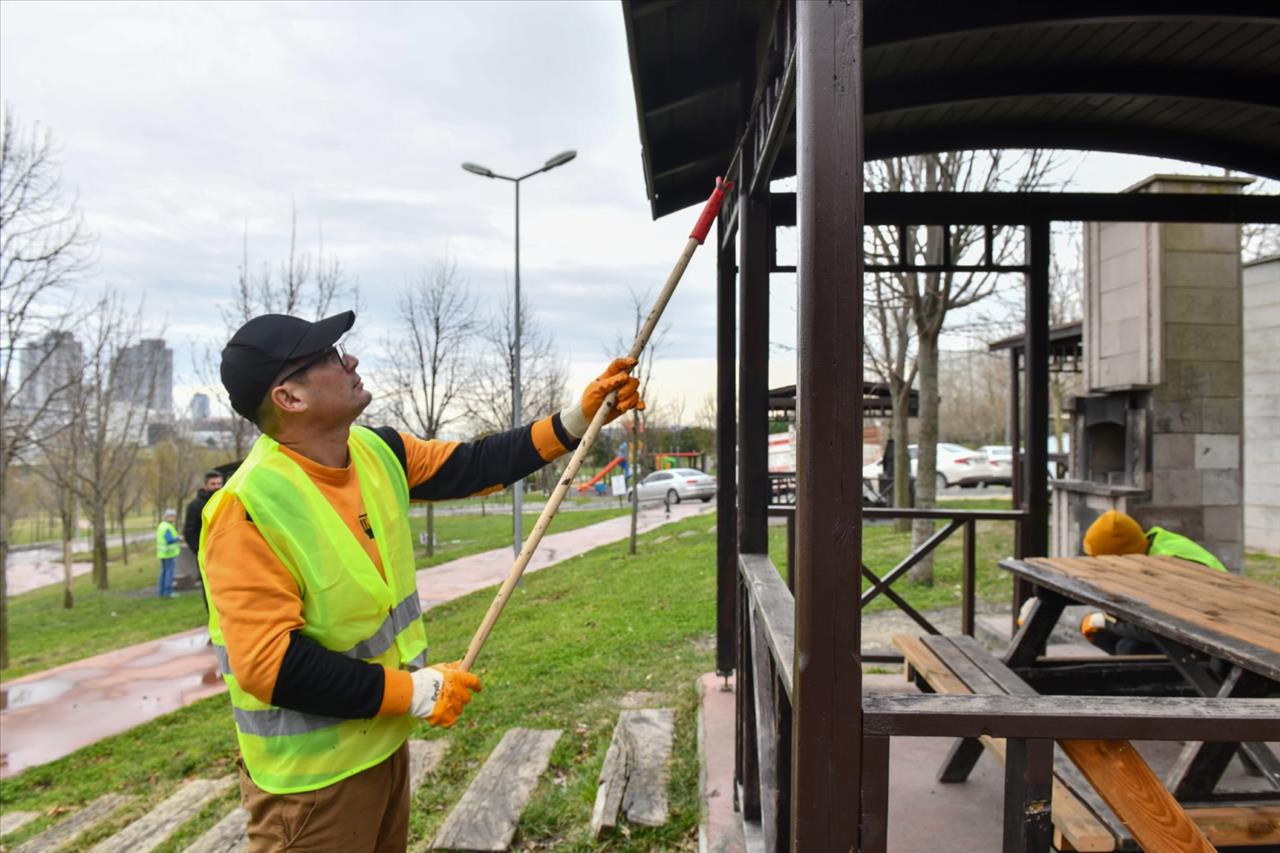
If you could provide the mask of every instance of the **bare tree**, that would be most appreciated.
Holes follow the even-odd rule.
[[[475,431],[481,434],[497,432],[512,428],[512,390],[514,378],[515,330],[510,293],[506,292],[499,308],[479,334],[484,350],[476,355],[475,369],[466,403],[466,413]],[[555,349],[552,341],[538,326],[531,316],[526,302],[522,296],[521,315],[521,353],[522,411],[518,419],[521,424],[560,410],[566,401],[567,372]]]
[[[140,339],[142,306],[128,307],[118,293],[107,288],[93,309],[85,325],[87,344],[76,404],[80,421],[76,430],[80,463],[75,470],[75,490],[89,515],[92,528],[93,578],[98,589],[108,589],[107,554],[107,518],[114,495],[133,472],[141,448],[145,443],[149,411],[145,401],[151,400],[156,371],[147,370],[140,376],[126,370],[126,351]],[[133,388],[130,383],[137,380],[144,382],[145,388]]]
[[[467,346],[477,327],[475,305],[460,275],[455,261],[448,259],[439,262],[402,290],[399,295],[400,323],[395,335],[386,341],[385,348],[389,356],[389,378],[393,387],[385,405],[395,420],[426,440],[439,438],[443,429],[463,415],[459,404],[472,368]],[[434,505],[428,502],[426,524],[427,556],[434,555]]]
[[[346,271],[339,260],[325,253],[322,232],[318,232],[318,247],[315,255],[299,249],[297,237],[297,210],[295,204],[291,209],[290,241],[287,257],[274,266],[264,260],[255,274],[250,263],[248,230],[246,225],[242,242],[242,256],[231,302],[219,308],[225,330],[221,340],[227,340],[245,322],[260,314],[279,313],[318,319],[328,315],[340,302],[359,310],[359,281]],[[226,404],[219,373],[221,344],[207,349],[196,368],[207,386],[214,389]],[[233,414],[231,422],[234,450],[237,458],[243,458],[258,434],[256,427],[248,421]]]
[[[631,517],[629,541],[629,554],[637,554],[638,524],[638,485],[641,473],[640,436],[646,433],[646,426],[656,408],[656,401],[649,400],[653,367],[657,354],[663,348],[669,329],[669,323],[660,323],[639,357],[631,375],[639,380],[638,392],[646,406],[645,410],[634,409],[631,418],[631,433],[628,464],[631,480]],[[625,341],[621,335],[615,337],[613,352],[607,356],[613,358],[629,352],[647,317],[652,300],[648,292],[642,294],[630,288],[633,323],[631,339]]]
[[[33,393],[37,382],[49,382],[49,360],[56,357],[57,347],[33,348],[25,345],[35,339],[61,336],[73,324],[74,314],[58,301],[59,291],[88,269],[91,262],[91,239],[74,200],[65,200],[61,185],[61,169],[49,131],[36,127],[26,132],[20,128],[11,109],[5,109],[0,141],[0,368],[0,493],[7,492],[10,466],[28,452],[37,429],[70,377],[44,385],[45,393]],[[6,513],[0,513],[0,667],[8,666],[7,588],[3,569],[8,553],[8,525]]]
[[[914,329],[919,390],[919,431],[916,485],[916,505],[925,509],[936,505],[938,478],[936,463],[939,422],[939,342],[947,315],[973,305],[993,295],[1003,282],[991,273],[957,273],[943,271],[900,275],[894,278],[909,309]],[[899,189],[930,191],[1026,191],[1049,186],[1048,176],[1060,165],[1051,153],[1042,151],[1010,152],[996,150],[938,153],[875,163],[868,170],[868,183],[878,190],[883,183],[895,183]],[[914,229],[906,236],[911,258],[922,257],[927,265],[941,265],[944,238],[948,240],[951,259],[967,258],[984,237],[980,227],[955,227],[946,232],[940,225]],[[911,570],[908,577],[919,583],[932,584],[932,560],[924,559]],[[920,546],[934,531],[933,521],[917,520],[913,526],[913,545]],[[997,260],[1006,260],[1022,247],[1007,239],[996,247]]]

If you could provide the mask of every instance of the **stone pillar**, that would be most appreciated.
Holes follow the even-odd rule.
[[[1149,491],[1146,500],[1128,498],[1128,511],[1146,526],[1159,525],[1198,540],[1235,572],[1243,569],[1243,486],[1242,453],[1243,331],[1239,225],[1229,224],[1143,223],[1086,223],[1085,390],[1090,394],[1125,394],[1130,413],[1126,427],[1126,452],[1134,460],[1129,485]],[[1129,188],[1130,193],[1238,193],[1250,178],[1157,175]]]
[[[1280,556],[1280,255],[1274,255],[1245,265],[1243,274],[1244,394],[1244,543],[1248,549]]]

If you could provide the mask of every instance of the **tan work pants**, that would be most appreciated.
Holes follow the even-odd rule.
[[[238,761],[242,802],[249,815],[248,833],[250,853],[265,853],[277,851],[311,851],[321,853],[405,853],[407,842],[409,807],[408,767],[408,742],[383,762],[334,784],[314,791],[283,795],[264,792],[249,777],[242,760]]]

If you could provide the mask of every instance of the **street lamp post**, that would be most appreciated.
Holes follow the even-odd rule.
[[[576,151],[566,150],[548,159],[543,166],[518,177],[514,177],[498,174],[486,167],[468,162],[461,164],[464,170],[483,177],[508,181],[515,185],[515,253],[514,286],[515,301],[514,314],[514,339],[512,397],[512,428],[518,428],[521,423],[521,312],[520,289],[520,183],[526,179],[564,164],[576,158]],[[513,550],[518,558],[523,541],[522,511],[523,507],[523,479],[514,482],[513,519]]]

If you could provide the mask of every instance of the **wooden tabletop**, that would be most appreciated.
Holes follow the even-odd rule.
[[[1121,619],[1188,646],[1227,660],[1276,681],[1280,681],[1280,589],[1242,576],[1216,570],[1178,558],[1134,555],[1126,556],[1032,558],[1001,561],[1001,567],[1064,596],[1094,606]]]

